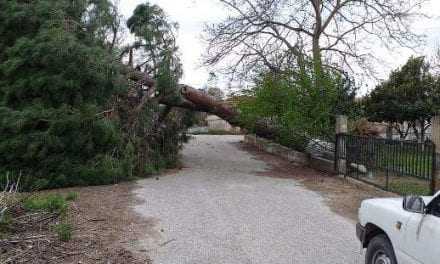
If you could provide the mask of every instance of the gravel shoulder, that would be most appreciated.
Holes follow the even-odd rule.
[[[146,179],[138,182],[138,187],[133,191],[140,202],[134,208],[135,212],[150,219],[155,219],[155,224],[137,243],[135,247],[142,249],[150,256],[154,264],[171,264],[264,263],[284,264],[293,263],[318,263],[322,264],[363,263],[363,258],[358,241],[355,236],[355,222],[345,210],[339,210],[334,206],[330,206],[335,200],[344,205],[347,201],[340,201],[341,197],[350,198],[347,193],[348,187],[341,188],[345,196],[333,196],[331,188],[328,192],[314,188],[312,182],[325,186],[329,177],[309,169],[293,166],[275,157],[268,156],[255,150],[249,149],[240,144],[242,136],[218,136],[204,135],[197,136],[184,147],[183,154],[184,168],[180,171],[162,176],[157,179]]]

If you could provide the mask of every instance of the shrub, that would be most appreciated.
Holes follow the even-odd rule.
[[[156,166],[155,166],[152,164],[146,164],[145,167],[145,174],[148,175],[152,175],[157,173],[158,172]]]
[[[250,131],[258,134],[256,123],[263,123],[275,131],[270,135],[261,135],[267,136],[283,145],[303,151],[309,140],[313,138],[324,140],[333,140],[334,136],[335,118],[336,114],[348,114],[352,111],[356,89],[348,78],[329,70],[322,76],[320,89],[315,87],[313,70],[307,68],[306,71],[274,74],[275,73],[264,73],[257,81],[255,87],[247,91],[240,97],[238,106],[240,110],[240,122]]]

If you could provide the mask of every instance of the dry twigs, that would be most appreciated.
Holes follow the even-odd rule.
[[[64,249],[56,247],[60,240],[52,233],[51,227],[59,222],[60,218],[60,212],[37,211],[27,212],[23,207],[23,201],[28,198],[37,194],[18,194],[21,175],[15,181],[7,174],[0,193],[0,264],[15,263],[49,263],[50,261],[46,256],[61,258],[64,256],[70,256],[72,252],[66,252]]]
[[[9,173],[7,173],[6,178],[6,182],[2,189],[0,193],[0,223],[3,222],[7,212],[15,201],[15,194],[17,193],[19,184],[20,182],[21,174],[18,178],[16,182],[13,182],[13,181],[9,179]]]

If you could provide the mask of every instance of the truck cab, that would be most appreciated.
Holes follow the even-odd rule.
[[[436,264],[440,263],[440,192],[433,196],[409,196],[402,198],[386,198],[370,199],[363,201],[359,210],[359,223],[357,224],[356,233],[363,247],[367,249],[365,257],[365,264]]]

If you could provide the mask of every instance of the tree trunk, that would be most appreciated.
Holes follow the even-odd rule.
[[[322,61],[321,54],[320,39],[322,32],[322,24],[321,7],[322,3],[321,0],[312,0],[315,11],[315,22],[313,35],[312,42],[312,49],[314,77],[315,85],[315,89],[323,90],[322,83],[321,78],[322,80]]]
[[[181,89],[181,93],[184,99],[190,102],[194,105],[193,110],[197,111],[210,113],[216,115],[225,120],[234,126],[239,126],[238,116],[238,112],[230,106],[229,106],[222,102],[217,100],[213,97],[203,92],[188,86],[182,84]]]
[[[320,41],[319,37],[314,37],[313,40],[313,65],[315,84],[315,88],[318,89],[323,89],[321,82],[322,74],[322,63],[320,47],[319,42]]]
[[[393,137],[393,126],[391,124],[387,124],[386,133],[386,139],[391,140]]]
[[[412,124],[413,131],[416,137],[416,140],[419,144],[420,142],[420,136],[417,126],[418,121],[414,121]]]
[[[425,142],[426,126],[425,128],[426,121],[422,119],[421,121],[420,119],[420,133],[421,137],[420,135],[421,138],[420,143],[424,143]]]
[[[165,97],[159,98],[159,102],[170,107],[178,107],[200,112],[206,112],[217,116],[234,126],[242,127],[239,118],[239,112],[231,106],[226,104],[222,101],[218,101],[213,97],[199,90],[186,85],[180,85],[180,92],[181,96],[180,100],[176,100]],[[263,136],[267,137],[275,135],[277,128],[270,123],[261,121],[255,124],[259,133]],[[151,80],[145,74],[131,69],[128,67],[124,69],[129,79],[139,82],[144,83],[148,80]],[[145,103],[142,99],[140,105],[136,109],[143,107]]]

